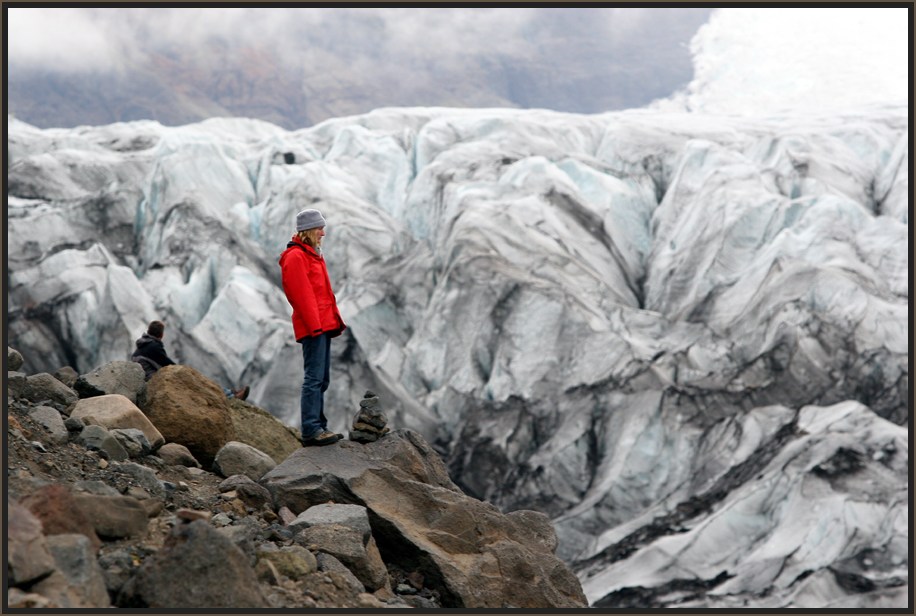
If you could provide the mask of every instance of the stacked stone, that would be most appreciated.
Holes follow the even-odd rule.
[[[381,407],[378,396],[368,389],[360,403],[360,408],[353,421],[352,428],[349,433],[349,439],[356,442],[367,443],[374,442],[391,430],[386,426],[387,418]]]

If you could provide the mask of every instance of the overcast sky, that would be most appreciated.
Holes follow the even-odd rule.
[[[215,39],[240,44],[269,41],[289,58],[316,42],[355,64],[374,56],[446,62],[472,50],[479,56],[524,57],[542,41],[532,39],[532,20],[543,17],[544,8],[248,8],[95,8],[62,6],[51,8],[8,8],[8,70],[42,69],[59,72],[120,71],[151,50],[200,45]],[[675,100],[693,110],[733,113],[765,113],[781,108],[829,109],[873,103],[906,103],[908,95],[908,14],[906,8],[827,8],[808,9],[790,8],[731,8],[715,10],[708,24],[700,29],[692,43],[695,81]],[[597,10],[588,19],[611,40],[623,42],[652,26],[658,7]],[[354,32],[371,32],[373,36],[353,36]],[[576,36],[562,44],[577,45]]]

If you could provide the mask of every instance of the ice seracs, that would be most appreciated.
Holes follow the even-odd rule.
[[[38,372],[73,364],[81,373],[128,354],[133,340],[153,317],[170,323],[173,356],[220,382],[252,383],[250,399],[293,425],[298,415],[299,359],[276,266],[298,209],[318,206],[328,220],[325,255],[349,329],[333,349],[329,428],[343,432],[367,387],[383,400],[390,425],[418,430],[439,446],[457,483],[503,509],[535,508],[555,518],[561,556],[576,567],[592,603],[621,606],[632,596],[650,605],[797,607],[899,605],[908,583],[898,570],[905,513],[908,401],[908,122],[905,108],[888,107],[835,115],[746,118],[642,110],[589,116],[518,110],[385,109],[292,132],[255,120],[214,120],[180,128],[147,122],[44,132],[10,119],[8,145],[9,336]],[[848,479],[815,471],[842,448],[854,451]],[[812,514],[796,521],[783,515],[803,493],[814,511],[846,510],[846,519]],[[843,547],[819,553],[805,533],[829,532]],[[791,454],[816,441],[819,458],[806,465]],[[896,448],[886,461],[875,459],[884,445],[871,438],[880,432]],[[875,552],[874,568],[853,571],[853,560]],[[705,553],[723,541],[730,547],[715,558]],[[752,537],[770,540],[768,553]]]

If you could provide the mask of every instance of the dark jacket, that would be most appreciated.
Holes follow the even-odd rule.
[[[287,298],[293,309],[292,322],[296,340],[328,333],[333,337],[340,335],[346,328],[340,314],[332,288],[324,258],[312,248],[294,236],[279,259],[281,270],[283,287]]]
[[[169,365],[174,365],[175,363],[166,353],[162,341],[145,332],[136,342],[136,349],[130,358],[143,366],[147,381],[161,367]]]

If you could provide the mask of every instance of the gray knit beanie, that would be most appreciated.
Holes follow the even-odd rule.
[[[318,210],[314,209],[306,209],[298,212],[296,219],[296,228],[297,232],[326,226],[326,221]]]

